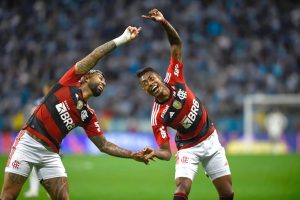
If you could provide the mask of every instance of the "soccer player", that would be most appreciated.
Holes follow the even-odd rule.
[[[152,9],[147,15],[142,15],[143,18],[152,20],[159,23],[163,28],[167,35],[171,48],[171,54],[170,63],[164,81],[160,75],[152,68],[148,67],[138,70],[137,75],[141,88],[148,94],[155,97],[151,117],[151,124],[155,138],[160,148],[158,150],[148,147],[144,149],[145,159],[153,159],[170,160],[171,154],[167,126],[172,127],[177,131],[175,140],[178,151],[176,155],[176,170],[175,174],[176,184],[176,188],[173,199],[176,200],[187,200],[192,184],[194,177],[197,172],[199,163],[201,163],[206,173],[211,179],[219,194],[220,200],[229,200],[233,199],[232,182],[230,169],[227,160],[224,149],[219,142],[217,132],[212,122],[208,117],[207,110],[203,104],[190,89],[187,85],[183,73],[182,50],[182,43],[178,34],[171,24],[166,20],[161,12],[156,9]]]
[[[29,177],[29,188],[27,192],[26,191],[24,195],[26,198],[37,197],[39,196],[39,187],[40,185],[36,169],[33,166],[31,173]],[[54,83],[51,80],[50,82],[44,85],[42,90],[43,94],[43,97],[38,98],[34,103],[33,107],[30,112],[30,116],[33,112],[35,107],[39,105],[43,99],[48,93],[52,87]]]
[[[0,200],[16,199],[33,166],[35,166],[41,183],[45,188],[53,200],[65,200],[69,198],[67,175],[59,154],[59,147],[66,134],[77,126],[83,127],[91,141],[97,146],[99,150],[113,156],[133,159],[137,161],[147,163],[142,154],[121,148],[114,144],[106,140],[100,128],[95,111],[88,106],[87,101],[92,96],[99,96],[103,91],[106,84],[104,77],[101,71],[92,69],[100,59],[117,47],[134,39],[137,37],[142,28],[128,26],[122,35],[98,47],[68,70],[52,88],[42,101],[36,108],[26,124],[16,138],[10,153],[5,170],[4,181]]]

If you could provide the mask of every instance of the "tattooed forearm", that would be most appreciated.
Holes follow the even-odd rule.
[[[161,23],[165,30],[167,34],[169,41],[171,45],[181,45],[181,41],[180,37],[177,32],[174,28],[167,20],[163,20]]]
[[[92,52],[84,58],[78,62],[76,64],[76,73],[80,74],[84,74],[86,73],[95,66],[99,59],[100,59],[116,48],[116,44],[112,41],[110,41],[98,47]]]
[[[100,151],[108,154],[113,156],[125,158],[131,158],[131,156],[132,152],[128,150],[122,148],[110,142],[106,141],[105,137],[103,136],[93,136],[95,137],[90,137],[91,141],[97,146]]]
[[[103,147],[102,150],[102,152],[104,152],[110,155],[118,157],[126,158],[130,158],[132,152],[128,150],[122,148],[112,143],[107,141]]]

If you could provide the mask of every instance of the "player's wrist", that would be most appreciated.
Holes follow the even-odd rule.
[[[135,153],[131,151],[129,151],[129,158],[134,159],[135,157]]]
[[[117,47],[126,43],[130,41],[131,40],[130,36],[131,38],[131,34],[129,30],[127,29],[129,28],[127,28],[122,35],[114,39],[113,40],[113,41],[116,45]]]
[[[168,22],[164,17],[160,22],[162,25],[166,25]]]
[[[156,149],[153,149],[153,156],[157,156],[157,152]]]

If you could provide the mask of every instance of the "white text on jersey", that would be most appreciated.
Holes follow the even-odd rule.
[[[60,117],[63,121],[67,129],[68,130],[72,130],[74,128],[74,124],[72,119],[68,111],[70,109],[67,103],[67,101],[65,101],[60,103],[55,106],[60,116]]]
[[[159,128],[161,135],[161,136],[164,140],[167,136],[167,132],[166,134],[165,127],[163,126],[160,127],[162,128]]]
[[[174,74],[175,76],[179,77],[179,69],[178,64],[175,65]]]
[[[181,123],[183,127],[188,128],[192,125],[195,120],[197,116],[197,113],[199,109],[199,102],[195,99],[193,99],[193,104],[189,113],[187,116],[185,116]]]
[[[164,118],[164,116],[169,107],[169,105],[167,105],[162,112],[161,117]]]

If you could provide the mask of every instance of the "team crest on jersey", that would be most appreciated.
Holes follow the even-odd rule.
[[[178,90],[177,95],[180,99],[181,100],[188,98],[187,97],[187,92],[181,89],[179,89],[179,92]]]
[[[83,103],[80,99],[77,103],[76,107],[79,111],[80,110],[83,108]]]
[[[84,120],[88,118],[88,114],[86,110],[82,110],[81,113],[81,117],[82,121],[86,121]]]
[[[182,103],[176,100],[175,99],[172,105],[174,108],[178,110],[182,108]]]

